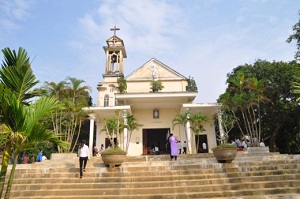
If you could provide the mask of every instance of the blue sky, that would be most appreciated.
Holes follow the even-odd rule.
[[[0,0],[0,49],[7,47],[12,49],[25,48],[33,60],[32,67],[37,78],[42,84],[46,81],[60,82],[68,76],[84,80],[85,84],[93,88],[92,95],[95,104],[97,97],[97,83],[103,81],[102,75],[105,68],[105,57],[103,48],[106,44],[106,40],[114,34],[109,29],[115,26],[121,29],[116,35],[124,41],[127,53],[127,59],[125,59],[125,77],[150,59],[155,58],[187,77],[192,76],[196,81],[199,92],[195,103],[214,103],[220,94],[224,93],[226,86],[226,75],[239,65],[254,63],[258,59],[273,61],[292,61],[296,48],[296,43],[285,43],[286,39],[292,32],[292,27],[299,19],[300,1],[296,0],[166,0],[7,0]]]

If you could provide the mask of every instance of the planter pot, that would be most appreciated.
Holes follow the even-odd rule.
[[[235,148],[216,148],[212,149],[213,151],[213,153],[215,157],[219,163],[231,163],[235,158],[237,154],[237,149]]]
[[[102,159],[105,165],[106,165],[112,168],[118,166],[119,166],[125,161],[126,157],[127,154],[125,153],[103,153],[105,154],[101,154]]]

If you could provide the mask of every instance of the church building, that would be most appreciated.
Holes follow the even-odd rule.
[[[125,127],[119,146],[124,149],[127,141],[129,141],[128,156],[136,156],[153,154],[152,150],[153,146],[158,147],[160,154],[167,154],[166,140],[171,132],[181,141],[181,145],[186,142],[189,153],[210,152],[210,149],[217,145],[214,122],[213,118],[218,112],[220,108],[220,104],[212,103],[198,104],[193,102],[199,92],[187,90],[188,82],[188,78],[172,69],[172,68],[154,58],[149,60],[128,75],[124,76],[126,68],[124,61],[127,56],[123,40],[116,36],[116,32],[118,28],[110,29],[115,33],[106,41],[107,45],[103,47],[106,58],[106,62],[104,67],[103,82],[99,82],[97,86],[98,93],[97,106],[89,107],[83,109],[89,113],[90,125],[90,139],[89,146],[91,151],[94,143],[90,140],[95,140],[94,144],[99,147],[103,144],[107,148],[110,142],[105,133],[100,131],[104,128],[104,118],[114,117],[116,109],[120,111],[123,118],[128,114],[133,115],[142,126],[132,132],[131,138],[128,140],[128,133]],[[209,117],[210,122],[204,125],[204,131],[199,135],[195,135],[191,129],[188,121],[185,125],[173,125],[173,121],[176,115],[187,113],[194,113],[198,112]],[[118,78],[124,78],[127,84],[127,88],[125,92],[119,88]],[[162,89],[155,90],[155,85],[151,85],[151,82],[161,82]],[[196,142],[197,136],[200,138],[199,149],[200,150],[196,151]],[[205,151],[202,147],[204,142],[207,148]]]

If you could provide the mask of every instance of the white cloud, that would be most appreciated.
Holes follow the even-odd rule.
[[[22,27],[21,22],[25,21],[28,18],[30,11],[31,6],[34,4],[35,0],[0,0],[0,30],[1,28],[0,37],[0,41],[5,41],[10,38],[9,36],[16,33],[16,31],[19,31]]]
[[[8,18],[19,19],[17,20],[22,20],[26,19],[29,15],[29,10],[31,6],[34,2],[33,0],[1,0],[0,3],[1,4],[0,7],[1,12],[7,16]]]
[[[12,32],[20,29],[21,28],[19,24],[18,26],[18,24],[13,22],[13,21],[5,19],[0,19],[0,27],[1,27],[5,30],[9,32]]]

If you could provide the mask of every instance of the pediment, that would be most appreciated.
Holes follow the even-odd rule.
[[[186,78],[171,68],[167,66],[159,61],[153,58],[154,59],[151,59],[136,70],[127,76],[126,79],[127,81],[144,80],[148,80],[150,81],[154,79],[152,78],[159,80],[185,80]]]

